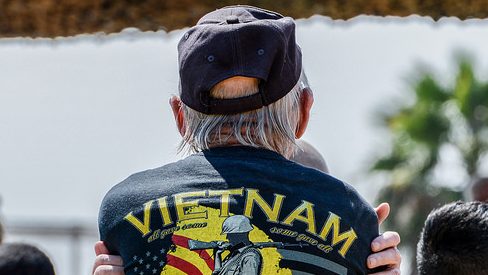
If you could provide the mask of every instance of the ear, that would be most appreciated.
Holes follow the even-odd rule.
[[[185,136],[186,128],[184,122],[184,114],[181,108],[182,104],[181,99],[177,96],[172,96],[169,102],[173,113],[177,128],[181,136]]]
[[[305,88],[302,92],[300,96],[300,111],[298,124],[295,133],[295,138],[298,139],[302,137],[305,132],[306,129],[309,121],[310,115],[310,113],[314,100],[312,91],[308,88]]]

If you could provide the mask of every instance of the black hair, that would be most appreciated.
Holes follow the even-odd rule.
[[[0,275],[14,274],[17,275],[53,275],[55,274],[53,265],[47,255],[34,246],[28,244],[16,243],[7,243],[0,245]]]
[[[417,249],[417,264],[420,275],[488,275],[488,204],[481,202],[455,202],[443,206],[432,211],[428,216],[423,229]]]

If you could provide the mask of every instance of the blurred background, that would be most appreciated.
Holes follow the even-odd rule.
[[[168,106],[169,95],[177,93],[178,82],[176,45],[185,28],[195,23],[202,14],[237,1],[155,1],[108,1],[0,0],[0,220],[3,225],[5,242],[22,241],[36,244],[53,258],[58,274],[89,274],[94,257],[93,244],[98,239],[97,216],[101,199],[110,188],[134,172],[156,167],[183,157],[175,152],[179,140]],[[416,274],[414,262],[416,243],[426,215],[435,207],[454,200],[487,199],[488,99],[488,20],[483,19],[488,14],[488,1],[418,1],[412,0],[324,1],[238,1],[274,10],[297,19],[297,38],[304,54],[304,64],[315,95],[315,104],[310,125],[304,139],[314,144],[325,157],[333,175],[352,184],[373,204],[387,200],[392,205],[392,213],[382,229],[400,231],[404,255],[403,274]]]
[[[447,16],[456,16],[462,19],[471,18],[485,18],[488,13],[488,0],[468,0],[464,1],[448,0],[371,0],[367,1],[353,0],[302,0],[298,1],[286,0],[244,0],[240,1],[230,0],[164,0],[88,0],[84,1],[68,0],[0,0],[0,35],[11,37],[22,36],[45,37],[68,36],[84,33],[106,32],[107,33],[118,32],[127,27],[136,27],[143,31],[164,29],[168,31],[194,25],[200,17],[209,11],[228,5],[242,4],[257,6],[276,11],[295,18],[306,18],[316,14],[320,14],[336,19],[348,19],[362,14],[384,16],[392,15],[397,16],[407,16],[413,14],[424,15],[437,19]]]

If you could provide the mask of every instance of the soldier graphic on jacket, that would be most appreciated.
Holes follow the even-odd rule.
[[[216,274],[221,275],[226,274],[240,274],[250,275],[261,274],[262,256],[258,249],[254,248],[249,239],[249,233],[253,228],[248,217],[241,215],[236,215],[227,218],[224,222],[222,228],[222,234],[227,234],[228,243],[223,243],[221,246],[214,250],[215,268],[212,274]],[[231,252],[222,261],[221,254],[227,249]]]

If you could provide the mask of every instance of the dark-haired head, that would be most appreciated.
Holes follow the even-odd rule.
[[[443,206],[432,211],[429,215],[425,223],[417,249],[417,262],[420,275],[442,275],[446,274],[453,275],[488,275],[488,204],[481,202],[455,202]]]
[[[55,274],[53,266],[49,258],[40,250],[32,245],[17,243],[6,243],[1,245],[0,246],[0,274],[31,275],[53,275]]]
[[[478,201],[483,201],[488,202],[488,178],[484,177],[479,179],[475,181],[471,189],[473,200]]]

